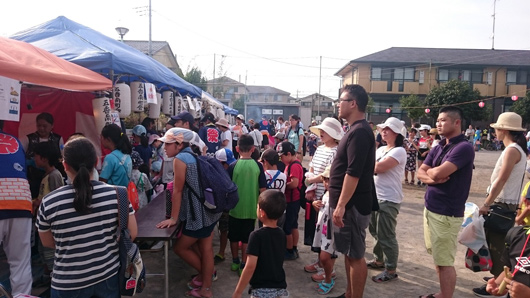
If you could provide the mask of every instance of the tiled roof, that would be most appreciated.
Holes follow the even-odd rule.
[[[146,54],[148,53],[149,43],[148,41],[132,40],[124,40],[123,42],[128,45]],[[159,51],[164,47],[170,45],[165,41],[151,41],[151,53],[152,55],[158,52]]]
[[[526,50],[513,50],[469,49],[424,48],[400,47],[393,47],[388,49],[355,59],[350,62],[355,63],[409,63],[420,64],[418,63],[449,64],[477,65],[500,66],[530,66],[530,51]]]
[[[247,86],[248,93],[251,94],[281,94],[290,95],[290,93],[273,87],[267,86]]]

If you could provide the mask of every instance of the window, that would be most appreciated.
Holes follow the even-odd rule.
[[[238,93],[238,87],[233,87],[233,89],[234,93]]]
[[[449,75],[449,71],[446,69],[439,69],[438,76],[438,80],[441,81],[448,81]]]
[[[517,78],[517,72],[515,71],[507,71],[506,78],[506,83],[509,84],[516,84]]]
[[[381,80],[381,73],[382,69],[380,68],[372,68],[372,72],[371,77],[372,80]]]
[[[515,84],[527,85],[528,83],[528,72],[525,70],[508,70],[506,74],[506,85]]]
[[[445,82],[443,81],[455,80],[464,81],[472,83],[482,83],[483,73],[482,69],[438,69],[438,81]]]
[[[277,101],[275,102],[279,101],[279,96],[278,95],[274,95],[274,101]]]
[[[414,81],[414,68],[395,68],[394,71],[394,80],[397,81],[401,80],[402,81]]]

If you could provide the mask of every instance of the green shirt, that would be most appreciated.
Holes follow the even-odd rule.
[[[261,180],[265,181],[265,177],[261,165],[252,159],[239,159],[236,163],[232,164],[233,169],[229,169],[229,173],[231,172],[232,181],[237,185],[238,189],[239,201],[235,208],[229,211],[229,215],[235,218],[242,219],[257,219],[257,205],[260,187],[264,187]]]

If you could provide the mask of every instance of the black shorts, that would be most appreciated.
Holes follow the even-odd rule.
[[[228,237],[231,242],[237,242],[241,241],[243,243],[247,244],[251,232],[253,232],[255,227],[255,219],[239,219],[229,216],[229,228]]]
[[[293,229],[297,229],[298,227],[298,216],[300,209],[300,200],[296,200],[298,201],[287,203],[285,215],[285,221],[283,227],[284,233],[287,235],[291,235]]]
[[[429,150],[430,149],[421,149],[421,147],[418,151],[418,160],[421,160],[422,161],[426,159],[426,156],[422,156],[422,152],[423,153]]]

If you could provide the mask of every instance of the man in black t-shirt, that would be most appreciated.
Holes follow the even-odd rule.
[[[330,198],[330,207],[333,211],[334,237],[336,250],[344,254],[346,271],[353,273],[348,275],[348,285],[345,297],[351,298],[356,297],[362,297],[367,276],[367,266],[364,258],[365,248],[366,229],[369,223],[374,196],[373,179],[375,160],[375,142],[374,135],[365,117],[365,113],[368,97],[363,87],[359,85],[346,85],[342,90],[338,105],[339,117],[345,119],[350,126],[349,130],[341,140],[331,167],[329,192]]]

